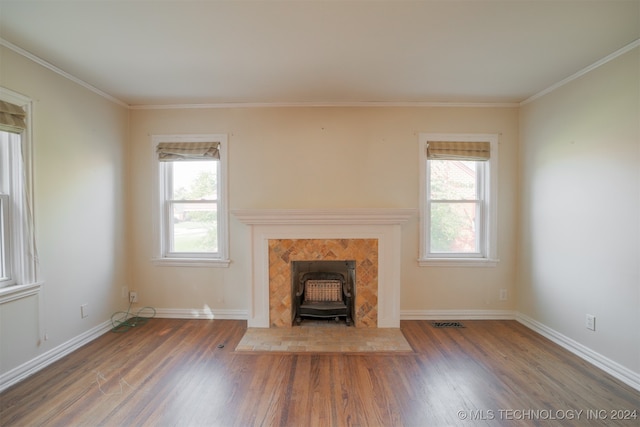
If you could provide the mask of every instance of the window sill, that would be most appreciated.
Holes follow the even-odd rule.
[[[191,258],[155,258],[151,260],[153,264],[158,266],[175,267],[194,267],[217,268],[224,268],[229,267],[231,260],[227,259],[213,259]]]
[[[9,302],[20,299],[30,296],[39,294],[44,283],[38,282],[33,284],[21,285],[14,285],[5,287],[0,289],[0,304],[8,303]]]
[[[496,267],[499,261],[498,259],[474,258],[431,258],[427,259],[418,259],[418,265],[421,267]]]

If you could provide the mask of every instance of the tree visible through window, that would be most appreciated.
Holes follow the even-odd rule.
[[[497,136],[481,134],[420,134],[421,237],[420,261],[454,262],[476,263],[496,262],[496,232]]]
[[[482,230],[478,225],[482,210],[480,192],[482,177],[482,162],[449,160],[429,160],[430,180],[429,196],[430,206],[430,246],[431,252],[440,253],[478,253]]]
[[[157,178],[157,186],[154,217],[154,225],[156,232],[156,251],[155,260],[163,263],[190,264],[198,263],[228,265],[228,241],[226,195],[226,135],[156,135],[152,139]]]
[[[214,253],[218,252],[217,201],[218,161],[174,161],[164,166],[170,168],[171,183],[167,203],[172,220],[170,224],[171,231],[170,238],[169,252],[193,252]]]

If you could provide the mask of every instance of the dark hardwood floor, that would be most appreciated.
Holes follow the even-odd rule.
[[[108,333],[0,394],[0,425],[7,426],[430,426],[520,425],[529,426],[640,425],[640,393],[514,321],[465,321],[464,329],[436,329],[427,321],[403,321],[400,327],[416,353],[406,354],[329,354],[237,353],[233,351],[246,329],[245,321],[153,319],[149,323],[125,333]]]

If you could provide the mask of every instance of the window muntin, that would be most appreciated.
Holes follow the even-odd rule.
[[[228,266],[228,221],[226,187],[226,134],[214,135],[156,135],[152,137],[153,158],[157,188],[155,192],[153,217],[155,242],[154,262],[161,265],[190,266]]]
[[[167,229],[165,247],[167,256],[200,256],[197,254],[208,254],[215,255],[219,252],[217,209],[218,203],[217,196],[218,170],[218,161],[181,161],[163,162],[162,166],[165,170],[167,183],[166,188],[166,225]]]
[[[484,197],[482,193],[484,172],[483,167],[484,162],[451,160],[427,160],[429,169],[427,208],[430,226],[429,241],[429,253],[433,255],[461,255],[478,257],[482,255],[482,206]]]
[[[498,136],[493,134],[419,134],[420,158],[420,242],[419,265],[424,266],[494,266],[497,261],[497,188]],[[430,141],[438,141],[430,144],[436,148],[433,155],[427,154]],[[471,147],[467,155],[463,152]]]

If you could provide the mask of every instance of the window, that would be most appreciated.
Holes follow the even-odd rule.
[[[420,265],[473,266],[477,265],[492,266],[496,264],[497,235],[496,224],[497,188],[497,135],[465,134],[461,135],[445,134],[420,134],[420,164],[421,224]]]
[[[159,263],[173,265],[211,266],[225,266],[229,265],[228,254],[227,207],[226,202],[226,135],[157,135],[152,138],[157,187],[155,209],[156,244],[157,252],[154,258]]]
[[[31,147],[28,129],[30,102],[27,98],[0,87],[0,303],[20,297],[29,288],[36,284],[36,267],[37,260],[34,235],[34,227],[30,207],[32,203],[31,176]]]
[[[9,237],[11,233],[11,226],[8,212],[9,200],[9,195],[7,194],[0,193],[0,287],[7,286],[14,283],[13,278],[10,256],[11,250],[11,243]]]

